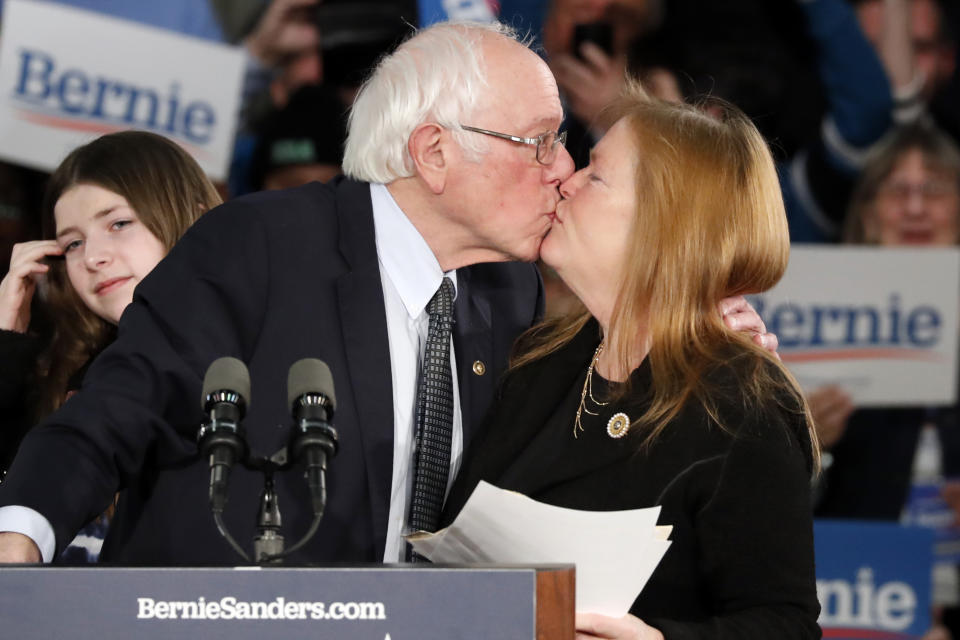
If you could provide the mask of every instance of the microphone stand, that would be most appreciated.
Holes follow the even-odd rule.
[[[269,458],[263,457],[251,457],[241,461],[244,467],[252,471],[260,471],[264,476],[264,487],[261,493],[257,517],[256,533],[253,539],[254,554],[251,558],[235,540],[227,529],[222,517],[222,507],[214,510],[214,518],[218,531],[245,562],[255,562],[261,564],[281,564],[284,558],[297,551],[309,542],[318,530],[325,508],[326,497],[325,484],[325,464],[318,471],[321,490],[319,496],[315,495],[312,504],[314,517],[305,535],[288,549],[284,549],[285,541],[284,537],[280,532],[282,521],[277,494],[275,490],[274,475],[277,471],[287,471],[295,466],[295,462],[288,459],[287,447],[284,447]]]
[[[260,506],[257,519],[257,535],[253,538],[254,554],[254,559],[259,562],[279,563],[284,547],[284,537],[280,534],[281,518],[277,496],[274,489],[273,474],[274,470],[272,466],[264,469],[264,488],[261,495]]]

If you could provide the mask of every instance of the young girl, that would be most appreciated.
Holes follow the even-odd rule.
[[[0,283],[0,356],[5,364],[0,372],[0,408],[4,417],[0,434],[0,474],[7,468],[25,431],[37,420],[56,409],[77,389],[87,365],[113,338],[124,309],[132,300],[134,289],[200,215],[221,202],[220,196],[195,161],[176,144],[161,136],[145,132],[129,131],[106,135],[73,151],[50,177],[43,206],[46,239],[15,245],[8,274]],[[31,326],[31,308],[38,281],[45,275],[47,287],[46,308],[49,330]]]

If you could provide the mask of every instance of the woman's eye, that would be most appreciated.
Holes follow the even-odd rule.
[[[64,245],[63,250],[64,253],[69,253],[74,249],[80,246],[81,242],[80,240],[74,240]]]
[[[117,220],[111,224],[111,229],[119,230],[131,224],[132,224],[132,220]]]

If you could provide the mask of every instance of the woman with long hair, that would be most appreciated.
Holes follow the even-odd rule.
[[[590,164],[563,183],[554,225],[542,243],[541,254],[583,303],[583,311],[536,326],[523,336],[484,433],[488,444],[474,446],[447,501],[446,520],[453,518],[480,479],[558,506],[589,510],[619,510],[661,505],[661,524],[673,525],[672,545],[625,619],[578,615],[579,637],[670,638],[818,638],[809,483],[819,464],[815,433],[799,386],[775,356],[724,324],[717,303],[726,297],[763,291],[777,283],[787,266],[789,251],[787,224],[773,161],[761,135],[743,113],[728,105],[711,105],[717,119],[694,107],[653,100],[635,86],[615,111],[616,123],[592,151]],[[610,540],[612,545],[630,545],[631,540]]]
[[[105,135],[69,153],[48,182],[43,209],[45,239],[15,245],[10,268],[0,285],[0,348],[5,364],[0,375],[0,403],[5,417],[0,438],[0,472],[7,467],[25,430],[43,416],[58,408],[78,386],[87,364],[112,340],[124,309],[131,302],[136,285],[147,275],[198,217],[222,200],[197,163],[180,147],[164,137],[147,132],[129,131]],[[46,303],[44,307],[50,330],[37,332],[31,325],[31,308],[41,275],[46,277]]]

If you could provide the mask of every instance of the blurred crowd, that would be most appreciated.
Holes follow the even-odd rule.
[[[337,175],[347,111],[368,67],[414,28],[442,19],[501,19],[530,34],[553,69],[566,101],[568,147],[582,167],[595,140],[607,129],[603,108],[618,94],[627,74],[641,78],[661,99],[694,101],[716,96],[739,106],[754,119],[778,157],[794,242],[836,242],[850,239],[847,214],[856,182],[873,147],[895,128],[914,127],[954,141],[960,136],[956,35],[960,6],[944,0],[736,0],[720,3],[676,0],[478,0],[455,3],[421,0],[344,1],[340,0],[186,0],[161,4],[114,0],[57,0],[62,3],[242,47],[247,59],[241,118],[229,180],[219,188],[226,198],[266,188],[280,188]],[[38,236],[39,199],[45,176],[13,165],[0,170],[0,264],[7,265],[12,243]],[[886,204],[899,199],[909,208],[943,200],[935,188],[879,198]],[[924,243],[926,231],[919,227],[901,242]],[[937,153],[938,164],[949,164],[949,154]],[[858,241],[880,242],[869,233]]]
[[[229,180],[216,186],[224,200],[254,191],[328,180],[339,173],[349,107],[369,67],[415,28],[440,19],[500,19],[528,33],[552,68],[565,101],[567,145],[579,167],[587,164],[590,149],[611,124],[604,108],[619,94],[627,76],[639,77],[653,94],[665,100],[695,102],[710,111],[714,97],[735,103],[754,120],[775,153],[793,242],[856,243],[889,246],[952,246],[960,242],[960,90],[957,37],[960,32],[960,3],[950,0],[519,0],[458,2],[319,0],[58,0],[66,4],[242,47],[247,60],[240,120]],[[960,430],[957,407],[857,410],[843,391],[828,386],[809,395],[823,446],[833,460],[819,483],[819,514],[898,521],[909,508],[911,489],[919,472],[960,477]],[[6,271],[14,244],[42,237],[40,209],[46,174],[13,164],[0,162],[0,271]],[[562,311],[571,303],[558,280],[544,268],[550,313]],[[938,602],[950,608],[960,604],[956,583],[944,587]]]

